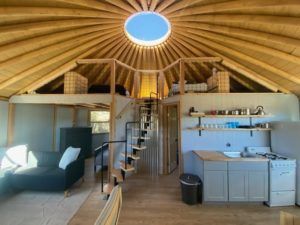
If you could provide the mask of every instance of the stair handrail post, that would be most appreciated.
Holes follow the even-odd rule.
[[[122,140],[124,141],[111,141],[103,142],[101,146],[95,149],[95,151],[102,149],[101,150],[101,190],[102,194],[104,190],[104,171],[103,167],[104,161],[104,154],[103,147],[105,147],[107,145],[117,143],[126,143],[126,140]]]

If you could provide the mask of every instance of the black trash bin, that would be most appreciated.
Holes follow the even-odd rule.
[[[192,205],[203,202],[202,201],[202,184],[201,180],[198,176],[191,174],[182,174],[180,177],[181,188],[182,196],[182,201],[186,203],[187,204]]]

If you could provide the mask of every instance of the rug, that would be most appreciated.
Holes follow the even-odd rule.
[[[75,185],[71,190],[69,197],[65,198],[63,192],[47,192],[25,191],[13,194],[0,198],[0,224],[3,225],[67,225],[70,220],[87,198],[91,192],[93,188],[91,185],[86,185],[82,184],[80,185]]]

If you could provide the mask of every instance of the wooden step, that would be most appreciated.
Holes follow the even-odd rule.
[[[110,194],[112,191],[114,187],[115,186],[109,183],[107,184],[105,184],[103,189],[103,193],[107,195],[111,195]]]
[[[136,139],[148,140],[152,139],[149,137],[144,137],[140,136],[142,137],[134,136],[131,138]]]
[[[118,183],[124,182],[123,181],[123,177],[121,173],[121,170],[119,169],[112,169],[111,173],[112,177],[115,177],[116,178]]]
[[[144,150],[146,149],[146,146],[140,146],[140,147],[137,145],[131,145],[133,149],[137,150],[141,150],[139,151]]]
[[[135,170],[135,169],[132,165],[128,164],[127,163],[127,167],[125,170],[125,161],[121,160],[120,163],[121,170],[125,171],[126,172],[131,172]]]
[[[127,153],[127,157],[132,159],[134,160],[138,160],[141,158],[137,155],[132,153]],[[121,154],[124,158],[125,156],[125,152],[122,152]]]

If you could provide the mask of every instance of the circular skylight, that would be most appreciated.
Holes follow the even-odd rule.
[[[167,40],[171,33],[171,26],[169,21],[163,16],[157,13],[153,12],[138,12],[129,17],[126,21],[124,26],[125,32],[128,38],[134,43],[143,46],[155,46],[161,44]]]

